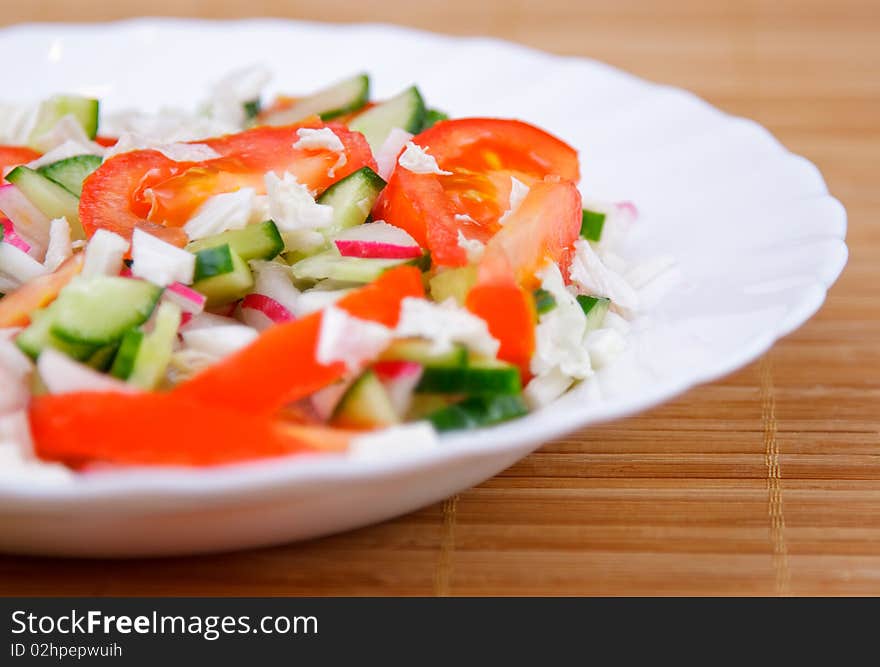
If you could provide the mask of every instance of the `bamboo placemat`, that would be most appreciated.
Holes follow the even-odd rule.
[[[558,52],[591,56],[653,79],[689,88],[728,111],[758,119],[793,150],[816,162],[850,214],[850,263],[820,313],[755,364],[652,411],[555,441],[485,484],[425,510],[380,525],[305,544],[219,556],[155,561],[99,562],[0,557],[0,591],[9,594],[189,594],[268,595],[291,594],[880,594],[880,298],[880,242],[878,168],[880,149],[880,18],[875,0],[753,0],[731,4],[685,0],[636,3],[602,0],[583,4],[560,0],[424,3],[389,0],[356,7],[346,0],[328,0],[312,5],[281,0],[153,0],[150,12],[226,18],[254,13],[332,20],[387,20],[445,32],[495,34]],[[40,0],[5,9],[0,21],[109,19],[135,13],[142,8],[130,0],[83,0],[77,3]]]

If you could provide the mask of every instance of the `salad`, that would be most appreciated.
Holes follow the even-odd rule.
[[[637,215],[633,205],[581,201],[579,154],[564,141],[524,121],[493,118],[453,118],[426,105],[417,86],[386,100],[370,101],[370,79],[363,73],[303,97],[278,96],[264,104],[265,70],[253,67],[230,75],[213,87],[207,101],[194,113],[172,109],[100,115],[98,100],[60,94],[34,106],[0,105],[0,213],[0,439],[2,460],[66,471],[113,465],[211,465],[312,452],[382,453],[438,445],[437,433],[495,425],[541,408],[612,361],[626,346],[627,321],[639,308],[638,288],[652,276],[629,268],[612,250]]]

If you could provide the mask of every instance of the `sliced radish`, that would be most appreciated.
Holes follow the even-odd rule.
[[[252,261],[250,264],[255,274],[254,293],[264,295],[271,298],[293,314],[301,293],[292,283],[289,266],[277,262],[267,261]]]
[[[631,221],[637,220],[639,216],[639,212],[635,204],[629,201],[624,201],[615,203],[616,208],[622,213],[628,216]]]
[[[0,224],[3,228],[3,241],[18,248],[24,252],[29,253],[31,249],[30,244],[17,234],[11,220],[4,218],[0,220]]]
[[[191,314],[189,315],[200,313],[204,310],[206,299],[204,295],[190,287],[179,282],[175,282],[167,286],[163,294],[164,298],[178,305],[184,313]]]
[[[240,306],[241,318],[244,323],[260,331],[279,323],[294,320],[293,314],[277,301],[262,294],[248,294],[241,302]]]
[[[50,393],[66,393],[83,391],[100,392],[121,392],[130,393],[138,391],[135,387],[103,374],[73,360],[62,353],[51,348],[46,348],[41,352],[37,364],[38,372],[42,381]]]
[[[19,236],[25,239],[30,246],[30,254],[42,258],[48,245],[51,220],[35,206],[12,184],[0,185],[0,212],[12,221]]]
[[[400,128],[394,127],[390,132],[383,144],[376,153],[375,157],[380,177],[387,181],[390,177],[397,163],[398,156],[414,135]]]
[[[382,221],[378,221],[371,223],[363,224],[344,231],[334,239],[335,245],[342,256],[367,258],[398,259],[416,258],[422,255],[422,250],[414,239],[404,230]]]
[[[186,328],[189,330],[203,329],[238,325],[240,324],[237,320],[227,317],[207,312],[203,312],[190,316],[186,323]]]
[[[415,389],[422,376],[422,366],[416,362],[402,361],[384,361],[374,364],[373,368],[385,388],[391,403],[396,413],[400,416],[405,415],[410,406]]]
[[[218,358],[225,357],[248,345],[256,339],[259,334],[254,328],[239,324],[234,325],[194,329],[187,329],[181,333],[184,343],[190,348]]]

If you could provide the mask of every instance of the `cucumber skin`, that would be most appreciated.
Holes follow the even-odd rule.
[[[583,209],[580,236],[589,241],[598,242],[601,238],[605,220],[607,214]]]
[[[80,197],[84,180],[102,164],[103,158],[96,155],[77,155],[38,168],[37,172],[61,186],[76,196]]]
[[[131,329],[123,337],[109,374],[115,377],[126,381],[133,371],[138,352],[145,336],[144,332],[140,329]]]
[[[247,263],[231,250],[230,255],[232,259],[232,268],[229,272],[202,279],[193,283],[192,288],[206,296],[208,308],[226,304],[241,298],[253,288],[254,282],[253,276]]]
[[[190,252],[195,253],[227,245],[245,261],[258,260],[271,260],[284,250],[283,239],[274,221],[268,220],[257,224],[253,224],[240,229],[228,231],[189,243],[185,248]]]
[[[96,351],[95,346],[70,343],[60,339],[52,334],[50,330],[53,316],[52,305],[31,315],[31,324],[20,333],[15,340],[17,346],[32,359],[36,360],[44,348],[51,347],[78,361],[87,361]]]
[[[62,290],[56,302],[58,308],[54,312],[50,333],[59,339],[68,343],[98,347],[113,343],[121,339],[129,329],[138,326],[147,320],[154,310],[163,290],[159,287],[145,281],[133,281],[127,278],[109,277],[96,277],[84,282],[73,282]],[[95,323],[94,318],[83,326],[83,308],[94,309],[99,313],[104,309],[105,317],[99,317],[98,327],[107,322],[106,307],[104,303],[110,297],[109,307],[119,306],[121,301],[133,307],[125,313],[126,317],[118,317],[114,328],[100,333],[89,327]],[[87,294],[79,291],[95,281],[123,286],[122,293],[112,294]],[[135,295],[137,299],[142,299],[141,303],[130,303]],[[73,306],[69,304],[74,299],[81,302]]]
[[[364,223],[368,217],[380,194],[387,184],[378,174],[369,167],[362,167],[328,187],[315,201],[319,204],[330,205],[334,211],[333,220],[331,224],[321,231],[324,236],[329,238],[347,229]],[[362,209],[360,203],[364,202]]]
[[[527,414],[528,410],[521,395],[473,396],[429,414],[426,418],[440,432],[478,428],[504,422]]]
[[[611,304],[611,300],[606,297],[598,297],[582,295],[578,295],[576,299],[584,312],[587,320],[587,331],[591,331],[595,329],[600,328],[605,316],[607,313]]]
[[[557,305],[555,297],[549,292],[542,288],[538,288],[533,293],[535,301],[536,312],[540,315],[551,311],[556,308]]]
[[[193,279],[194,283],[210,278],[232,272],[234,269],[233,252],[228,244],[215,247],[210,247],[200,250],[195,253],[196,258],[194,275]]]
[[[14,169],[6,176],[6,180],[16,186],[34,206],[51,219],[65,217],[71,227],[71,236],[73,240],[86,239],[79,218],[79,198],[64,187],[37,171],[24,166],[19,166]]]
[[[367,139],[374,151],[378,149],[393,127],[399,127],[413,134],[418,134],[424,126],[427,112],[422,95],[416,86],[411,86],[395,96],[355,117],[349,124],[349,128],[362,133]],[[410,115],[405,123],[389,122],[386,117],[389,105],[397,104],[403,96],[410,98],[414,108],[410,110]]]
[[[522,389],[519,370],[514,366],[500,366],[494,367],[466,366],[462,367],[425,367],[421,378],[415,390],[418,393],[449,394],[465,394],[471,396],[488,396],[521,394]]]

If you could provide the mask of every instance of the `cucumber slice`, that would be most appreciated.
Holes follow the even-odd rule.
[[[40,141],[65,115],[73,115],[82,127],[85,133],[90,139],[94,139],[97,134],[100,104],[98,100],[74,95],[59,95],[46,100],[41,104],[37,113],[37,118],[28,140],[28,144],[33,148],[40,150]]]
[[[79,197],[57,183],[37,171],[24,166],[18,166],[6,176],[7,181],[15,185],[29,201],[50,219],[65,217],[71,227],[71,236],[73,240],[81,240],[85,238],[79,219]]]
[[[386,390],[375,374],[371,371],[365,371],[351,386],[346,392],[336,407],[331,418],[331,422],[334,426],[350,428],[377,428],[389,426],[398,423],[398,418]]]
[[[114,360],[110,373],[113,376],[124,380],[131,376],[139,350],[144,339],[145,335],[142,329],[136,328],[128,331],[123,337]]]
[[[520,394],[522,390],[519,370],[514,366],[500,361],[485,359],[487,360],[471,361],[465,366],[425,366],[420,381],[415,390],[418,393],[445,394],[487,395]]]
[[[600,240],[606,217],[605,213],[591,211],[587,209],[583,209],[580,236],[587,240],[597,242]]]
[[[585,313],[587,322],[586,329],[587,332],[600,328],[608,311],[611,304],[610,298],[579,295],[576,299]]]
[[[189,251],[195,253],[202,251],[227,245],[245,261],[256,260],[271,260],[284,250],[284,242],[274,221],[268,220],[258,224],[253,224],[241,229],[228,231],[189,243],[185,248]]]
[[[38,172],[66,189],[77,197],[81,196],[83,181],[102,164],[103,158],[96,155],[79,155],[60,160],[38,168]]]
[[[459,305],[464,305],[468,293],[475,283],[477,276],[477,270],[475,265],[446,269],[439,272],[430,279],[429,286],[431,297],[438,302],[442,302],[449,298],[453,298]]]
[[[478,428],[503,422],[527,414],[527,407],[521,395],[473,396],[459,402],[440,409],[426,416],[438,431],[446,431]]]
[[[555,297],[548,291],[538,287],[533,294],[535,301],[536,312],[540,315],[549,312],[556,308],[557,304]]]
[[[413,261],[402,259],[381,259],[350,257],[343,257],[334,250],[329,250],[298,261],[291,266],[291,273],[295,279],[316,281],[326,279],[357,283],[368,283],[373,281],[386,270]]]
[[[195,253],[196,259],[194,273],[194,282],[197,282],[220,275],[231,273],[234,269],[234,258],[235,254],[227,243],[221,246],[206,248]]]
[[[156,315],[155,326],[151,333],[145,334],[139,329],[130,330],[124,337],[111,372],[116,377],[127,380],[131,384],[145,390],[152,390],[159,386],[172,355],[173,346],[181,320],[181,308],[175,304],[167,302],[160,305]]]
[[[316,115],[320,116],[322,120],[328,120],[357,110],[363,107],[369,99],[370,80],[368,74],[361,74],[339,82],[301,99],[293,107],[269,115],[265,120],[265,124],[279,126],[292,124],[309,116]]]
[[[391,130],[396,127],[403,129],[413,134],[419,133],[422,129],[425,120],[426,110],[422,96],[417,87],[413,86],[386,101],[371,108],[354,118],[349,124],[350,129],[360,132],[364,135],[374,152],[381,147]]]
[[[400,339],[393,341],[380,357],[381,361],[409,361],[418,363],[426,367],[460,368],[466,366],[468,359],[468,351],[463,345],[455,344],[450,351],[437,353],[431,341],[413,338],[411,339]]]
[[[449,116],[444,112],[434,109],[428,109],[425,114],[423,125],[420,131],[426,130],[432,127],[437,123],[444,120],[448,120]]]
[[[203,253],[212,253],[219,252],[222,256],[223,267],[231,269],[208,277],[198,278],[192,287],[207,297],[206,305],[212,307],[233,302],[245,296],[254,287],[254,280],[253,275],[247,263],[236,253],[231,250],[227,244],[218,249],[210,249],[201,251],[197,255],[196,273],[199,273],[199,256]]]
[[[110,344],[121,339],[127,330],[139,325],[149,318],[162,292],[161,288],[147,281],[116,277],[97,276],[87,279],[75,280],[63,289],[53,306],[53,320],[49,330],[53,335],[67,342],[98,347]]]
[[[330,205],[333,209],[333,219],[331,224],[321,230],[325,237],[329,238],[348,228],[364,223],[367,219],[374,205],[386,183],[378,174],[368,167],[363,167],[330,186],[317,200],[318,204]]]
[[[84,363],[94,369],[103,372],[108,370],[112,365],[117,349],[117,345],[113,344],[100,347],[87,358]]]
[[[260,113],[262,109],[262,104],[260,99],[254,99],[243,104],[243,107],[245,115],[245,120],[248,122],[254,121]]]
[[[422,394],[413,394],[405,418],[406,421],[417,421],[425,419],[429,415],[439,411],[460,400],[462,398],[448,395]]]
[[[51,333],[51,327],[54,320],[54,314],[57,309],[54,303],[47,308],[31,314],[31,324],[16,337],[15,341],[19,348],[32,358],[36,360],[45,347],[51,347],[78,361],[86,361],[97,352],[95,346],[75,344],[60,339]]]

